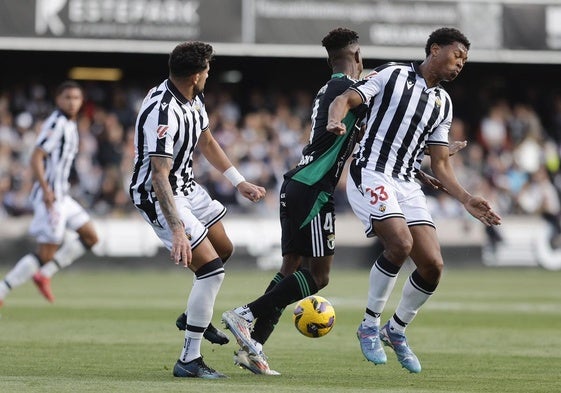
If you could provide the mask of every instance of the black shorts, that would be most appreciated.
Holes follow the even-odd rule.
[[[281,244],[283,255],[291,253],[307,257],[317,257],[333,255],[335,246],[335,219],[334,204],[332,195],[313,188],[297,181],[288,179],[283,182],[280,193],[280,218],[282,234]],[[321,204],[321,208],[317,214],[313,215],[314,205],[317,209]]]

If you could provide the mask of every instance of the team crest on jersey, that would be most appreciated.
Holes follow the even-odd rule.
[[[442,104],[442,102],[440,98],[438,97],[436,97],[435,100],[435,105],[436,107],[440,107]]]
[[[329,234],[327,238],[327,247],[331,250],[333,250],[335,247],[335,235],[333,234]]]
[[[379,209],[379,211],[383,213],[384,212],[386,211],[386,205],[384,204],[380,204]]]
[[[169,128],[169,126],[165,125],[158,125],[157,130],[158,139],[161,139],[165,137]]]

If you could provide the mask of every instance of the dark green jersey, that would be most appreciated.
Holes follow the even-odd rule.
[[[356,82],[343,73],[333,74],[331,79],[319,90],[313,102],[312,121],[312,127],[309,144],[304,147],[301,160],[297,166],[285,174],[285,178],[290,178],[328,193],[332,194],[340,178],[345,162],[351,154],[355,145],[359,129],[358,124],[362,119],[366,110],[366,106],[362,105],[350,111],[342,121],[346,126],[347,132],[343,136],[338,136],[326,130],[329,106],[335,98]]]

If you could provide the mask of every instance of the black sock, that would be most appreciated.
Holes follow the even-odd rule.
[[[275,286],[268,292],[256,300],[248,304],[248,305],[254,316],[257,319],[263,316],[269,316],[275,312],[275,309],[280,310],[284,309],[287,305],[318,292],[318,288],[311,274],[308,270],[300,270],[286,277]]]

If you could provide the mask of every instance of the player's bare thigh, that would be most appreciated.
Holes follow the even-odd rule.
[[[385,249],[384,254],[387,259],[397,266],[402,266],[402,265],[408,257],[413,245],[413,238],[405,219],[400,217],[393,217],[378,221],[374,221],[372,225],[375,232],[381,241]]]
[[[192,251],[192,261],[189,267],[194,272],[207,263],[212,261],[219,257],[208,237],[205,237]]]
[[[209,228],[208,229],[208,234],[207,236],[215,250],[223,262],[225,262],[229,259],[233,252],[234,247],[233,244],[227,235],[224,227],[221,221],[218,221]]]

